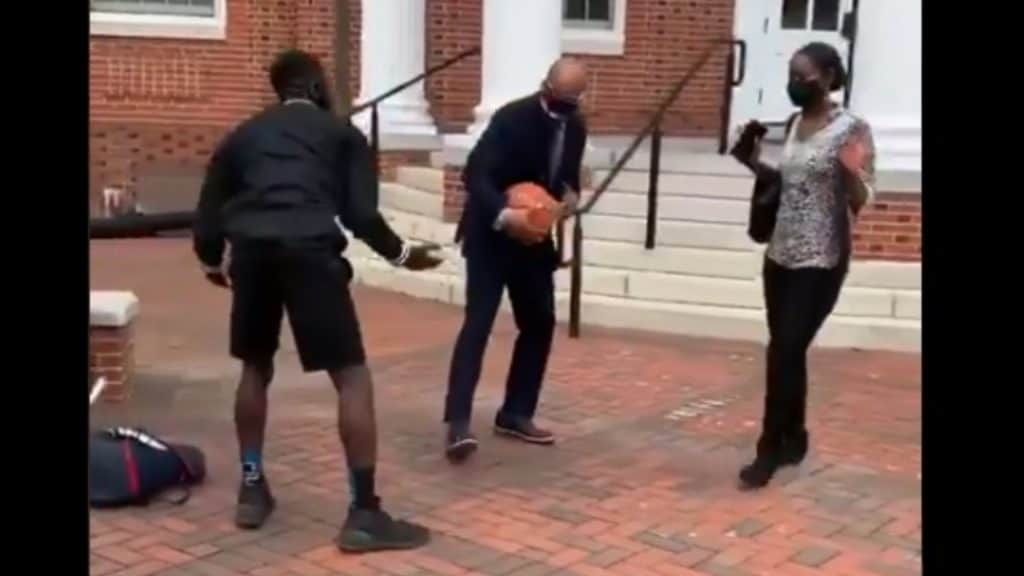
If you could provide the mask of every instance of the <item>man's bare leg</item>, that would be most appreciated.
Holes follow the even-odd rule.
[[[241,377],[236,391],[235,410],[235,422],[242,467],[242,481],[236,514],[236,524],[242,529],[258,529],[264,524],[272,512],[275,504],[264,475],[262,459],[268,409],[268,391],[274,372],[272,359],[257,362],[244,362]]]
[[[352,499],[348,517],[337,542],[338,546],[346,552],[364,552],[415,548],[425,545],[429,539],[429,533],[425,528],[403,521],[393,519],[381,510],[380,501],[375,491],[375,468],[377,456],[377,435],[372,380],[368,366],[360,365],[329,372],[330,376],[338,392],[338,420],[339,434],[345,450],[349,471]]]

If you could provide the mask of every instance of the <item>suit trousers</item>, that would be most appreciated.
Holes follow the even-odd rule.
[[[487,345],[504,291],[507,287],[518,332],[506,381],[505,397],[501,412],[504,417],[521,420],[532,418],[536,410],[552,344],[555,322],[554,282],[555,254],[549,245],[527,248],[503,237],[497,238],[466,238],[468,245],[464,247],[467,277],[464,322],[458,336],[451,362],[444,418],[446,422],[468,423],[471,419],[473,399],[480,376]]]

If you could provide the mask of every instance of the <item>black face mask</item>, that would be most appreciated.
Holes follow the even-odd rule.
[[[790,81],[787,87],[789,97],[794,105],[798,107],[803,108],[814,102],[819,95],[820,91],[818,84],[812,81]]]
[[[552,113],[564,118],[572,115],[576,113],[579,106],[577,102],[568,101],[554,98],[547,98],[546,103],[548,110]]]

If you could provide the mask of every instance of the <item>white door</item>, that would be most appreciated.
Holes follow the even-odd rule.
[[[782,122],[795,110],[788,97],[786,89],[790,59],[795,52],[807,43],[817,41],[829,43],[836,47],[845,65],[847,61],[848,43],[842,36],[840,30],[844,14],[850,11],[853,0],[762,0],[765,10],[761,38],[749,38],[750,49],[754,57],[751,63],[756,68],[749,77],[751,84],[748,88],[753,94],[756,112],[753,116],[764,122]],[[842,91],[832,95],[838,101],[842,101]]]

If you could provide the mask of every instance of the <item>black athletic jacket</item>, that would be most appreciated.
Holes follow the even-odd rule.
[[[304,101],[272,106],[243,123],[224,139],[211,159],[201,191],[194,228],[194,249],[202,264],[213,267],[221,264],[226,240],[236,245],[252,240],[311,238],[335,238],[341,251],[346,244],[341,224],[383,257],[393,261],[402,254],[402,241],[391,229],[378,211],[378,182],[372,163],[372,154],[365,137],[349,122]]]

